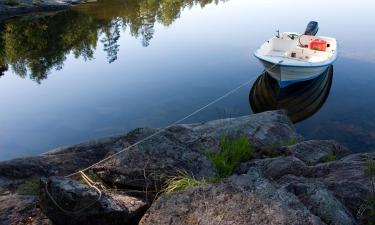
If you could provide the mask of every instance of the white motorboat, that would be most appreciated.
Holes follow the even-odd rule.
[[[279,30],[277,35],[267,41],[254,52],[254,56],[260,60],[266,70],[272,77],[278,81],[280,87],[285,87],[293,83],[312,79],[324,73],[328,68],[337,58],[337,42],[335,38],[320,36],[315,36],[318,30],[318,23],[314,21],[309,23],[304,34],[300,34],[291,32],[285,32],[280,35]]]

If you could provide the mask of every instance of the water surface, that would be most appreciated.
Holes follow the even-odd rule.
[[[262,42],[275,34],[275,30],[303,32],[308,21],[315,20],[321,22],[319,34],[336,37],[340,43],[339,58],[335,64],[328,96],[313,114],[296,123],[298,131],[309,139],[335,139],[350,147],[353,152],[361,152],[373,150],[375,146],[375,73],[375,50],[372,46],[375,25],[374,2],[369,0],[360,2],[347,0],[313,1],[318,5],[325,5],[312,10],[311,2],[296,2],[292,0],[236,0],[224,1],[202,0],[100,0],[95,3],[78,6],[71,10],[54,15],[27,16],[0,23],[0,160],[38,154],[59,146],[71,144],[98,137],[122,133],[137,127],[161,127],[181,118],[231,89],[248,80],[262,75],[262,67],[251,54]],[[247,115],[253,113],[249,100],[252,84],[185,122],[199,122],[232,116]]]

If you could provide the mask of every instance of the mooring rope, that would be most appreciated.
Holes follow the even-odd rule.
[[[232,94],[246,85],[250,84],[257,77],[253,77],[235,88],[229,91],[223,95],[210,102],[204,106],[198,109],[184,117],[178,120],[150,135],[121,150],[93,164],[85,168],[78,171],[65,176],[67,178],[80,174],[82,178],[88,185],[96,190],[99,194],[97,199],[93,202],[83,208],[76,211],[71,211],[67,210],[60,206],[52,196],[48,190],[48,186],[46,182],[45,189],[46,193],[53,203],[58,208],[63,212],[67,214],[76,214],[81,212],[92,206],[101,199],[102,195],[101,190],[97,187],[97,183],[93,182],[84,172],[124,152],[131,148],[136,146],[140,144],[165,131],[172,126],[176,125],[189,118],[195,115]],[[273,66],[264,70],[268,72],[283,62],[282,60],[273,65]]]
[[[121,150],[95,163],[85,168],[78,171],[65,176],[67,178],[80,174],[94,167],[95,166],[100,164],[128,150],[129,149],[134,147],[144,142],[161,133],[165,131],[169,128],[180,123],[185,120],[195,115],[209,107],[214,104],[220,101],[230,95],[234,93],[238,90],[252,82],[252,81],[256,79],[256,77],[254,77],[249,80],[245,82],[221,96],[210,102],[204,106],[191,113],[184,117],[178,120],[150,135]],[[273,65],[273,66],[264,70],[269,71],[283,62],[283,60],[281,60]]]

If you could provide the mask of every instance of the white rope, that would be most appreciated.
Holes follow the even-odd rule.
[[[89,186],[97,191],[99,195],[97,199],[85,207],[79,210],[75,211],[70,211],[65,209],[59,205],[50,193],[48,189],[48,185],[46,181],[45,187],[45,191],[47,195],[55,206],[63,212],[67,214],[76,214],[81,212],[87,209],[92,206],[101,199],[102,193],[100,189],[96,186],[97,184],[88,177],[84,172],[99,164],[100,164],[112,158],[133,147],[134,147],[143,142],[150,139],[155,136],[165,131],[170,127],[180,123],[185,120],[202,111],[214,104],[220,101],[226,97],[232,94],[238,90],[246,85],[251,83],[256,77],[254,77],[228,92],[204,106],[197,110],[167,126],[148,136],[125,148],[120,151],[109,156],[97,162],[86,168],[74,173],[70,174],[64,177],[69,177],[74,176],[80,174],[83,179]],[[283,62],[282,60],[275,64],[266,71],[268,71],[272,69]]]
[[[220,101],[230,95],[234,93],[238,90],[246,85],[250,84],[256,77],[254,77],[238,86],[235,88],[229,91],[220,97],[219,97],[202,107],[197,110],[178,120],[150,135],[121,150],[95,163],[81,170],[74,173],[72,173],[64,177],[71,177],[86,171],[94,167],[95,166],[100,164],[124,152],[131,148],[136,146],[143,142],[144,142],[161,133],[165,131],[172,126],[176,125],[189,118],[195,115],[209,107],[214,104]],[[281,60],[265,71],[269,71],[275,67],[283,62],[283,60]]]

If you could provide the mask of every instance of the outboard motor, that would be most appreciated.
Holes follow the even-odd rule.
[[[310,21],[307,26],[304,34],[305,35],[315,36],[317,33],[319,29],[318,24],[318,22],[314,21]]]

